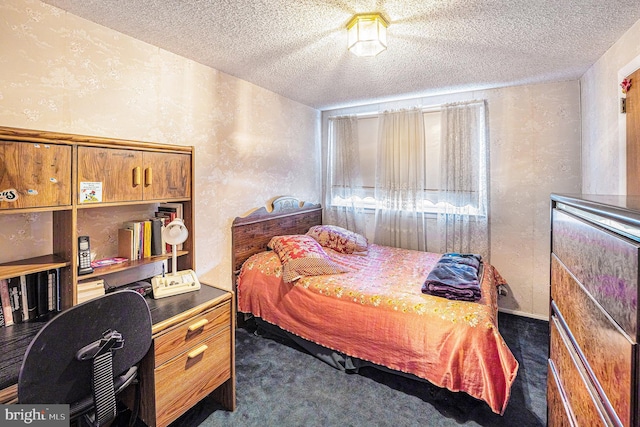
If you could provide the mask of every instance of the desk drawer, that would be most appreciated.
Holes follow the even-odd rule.
[[[175,419],[231,377],[231,331],[228,325],[217,334],[191,348],[186,352],[159,367],[155,371],[156,391],[156,421],[158,426],[164,426]]]
[[[553,234],[552,239],[552,251],[584,287],[587,291],[634,341],[637,337],[638,263],[639,250],[637,245],[631,242],[564,212],[554,209],[552,219]]]
[[[617,325],[608,318],[600,306],[591,298],[558,260],[555,256],[552,256],[551,274],[552,290],[552,298],[594,374],[623,424],[627,426],[631,424],[631,406],[634,344],[623,334]]]
[[[212,309],[159,336],[154,339],[155,353],[155,366],[157,367],[174,357],[215,334],[224,328],[228,328],[230,324],[231,309],[230,302],[226,301]]]
[[[579,426],[611,425],[595,390],[577,356],[565,334],[561,332],[562,328],[556,316],[552,316],[550,328],[551,332],[550,349],[550,359],[557,371],[560,387],[566,392],[567,401]]]

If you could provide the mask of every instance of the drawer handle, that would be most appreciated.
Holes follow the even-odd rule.
[[[137,186],[141,184],[141,168],[138,166],[133,169],[133,186]]]
[[[193,359],[200,355],[201,354],[206,350],[208,349],[208,346],[203,344],[203,345],[200,346],[187,354],[189,359]]]
[[[205,326],[209,322],[208,319],[204,318],[206,319],[201,319],[201,320],[195,323],[194,323],[188,327],[189,332],[193,332]]]
[[[153,181],[152,167],[149,167],[145,169],[145,185],[148,186],[152,185]]]

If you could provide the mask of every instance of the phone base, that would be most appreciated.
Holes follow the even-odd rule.
[[[200,289],[200,284],[194,271],[190,270],[184,270],[162,276],[162,275],[153,277],[151,280],[153,292],[153,298],[156,299],[180,294],[188,292],[195,291]]]

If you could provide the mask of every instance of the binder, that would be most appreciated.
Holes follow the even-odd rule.
[[[22,313],[22,297],[21,292],[20,277],[16,277],[8,279],[8,287],[9,291],[10,301],[14,323],[18,323],[22,322],[23,318]]]
[[[36,290],[37,302],[37,317],[42,316],[48,313],[49,309],[48,294],[48,273],[45,271],[36,273],[36,282],[37,286]]]
[[[57,303],[56,305],[57,292],[55,284],[56,278],[55,280],[56,270],[49,270],[47,273],[47,305],[48,311],[52,311],[56,310]]]
[[[11,306],[11,302],[9,294],[8,281],[7,279],[0,279],[0,301],[5,322],[5,326],[10,326],[14,324],[13,315]]]
[[[162,240],[162,232],[163,224],[161,218],[154,218],[150,220],[151,224],[151,255],[163,255]]]
[[[25,276],[26,284],[27,316],[25,320],[31,320],[35,319],[38,315],[38,277],[37,273],[33,273]],[[24,307],[23,312],[24,314]],[[24,304],[24,298],[23,301]]]

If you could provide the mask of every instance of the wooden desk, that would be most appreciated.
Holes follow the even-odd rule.
[[[203,284],[199,291],[179,295],[156,300],[147,297],[153,324],[152,330],[153,338],[152,348],[140,364],[140,378],[142,393],[140,416],[149,426],[165,426],[175,419],[208,394],[212,394],[227,410],[235,410],[235,344],[234,340],[235,314],[231,292]],[[0,403],[17,403],[17,380],[23,356],[31,340],[44,325],[48,319],[20,324],[0,329],[0,346],[2,353],[0,364]],[[189,384],[190,392],[188,397],[180,394],[182,384]],[[205,344],[209,346],[210,351],[203,350]]]

